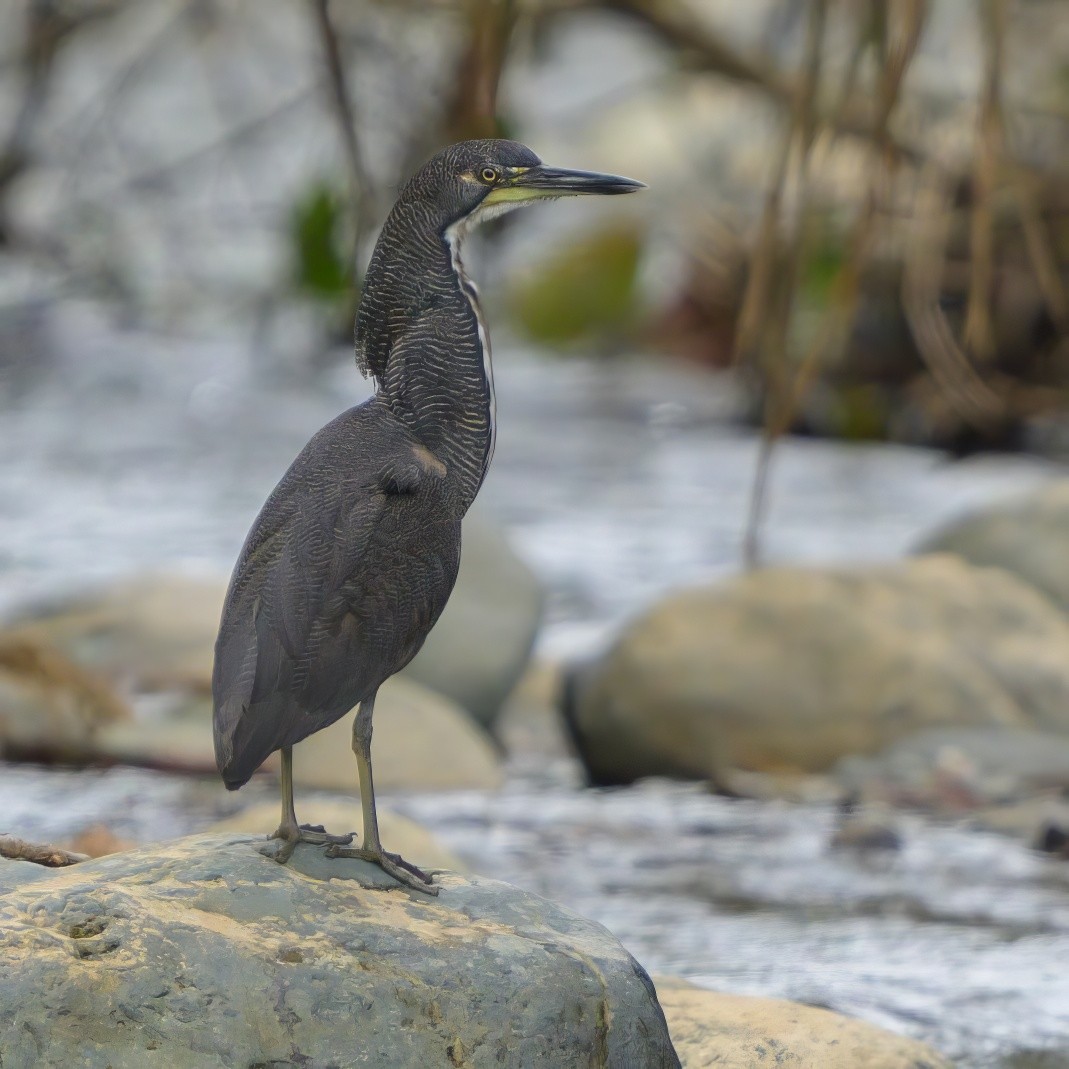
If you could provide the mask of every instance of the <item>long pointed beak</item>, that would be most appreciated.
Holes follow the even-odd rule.
[[[644,183],[625,177],[602,173],[556,168],[539,165],[517,174],[504,188],[523,192],[532,198],[543,196],[551,197],[577,195],[616,195],[630,193],[646,187]]]

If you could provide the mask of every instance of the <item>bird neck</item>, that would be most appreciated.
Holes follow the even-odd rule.
[[[459,247],[464,236],[462,224],[442,230],[423,218],[417,207],[398,203],[385,225],[369,266],[357,319],[356,334],[358,364],[376,378],[379,397],[411,432],[445,464],[462,510],[467,510],[481,485],[493,452],[495,423],[494,396],[490,348],[475,289],[464,273]]]

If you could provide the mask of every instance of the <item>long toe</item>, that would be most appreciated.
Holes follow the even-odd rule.
[[[329,844],[349,845],[355,837],[355,831],[344,834],[335,834],[327,833],[322,825],[301,825],[299,839],[302,841],[318,845]]]
[[[351,843],[356,834],[334,835],[325,832],[322,826],[303,825],[299,826],[283,822],[269,838],[268,842],[278,841],[277,847],[266,846],[261,852],[282,864],[286,864],[291,858],[298,843],[303,842],[313,845],[346,845]]]
[[[411,863],[408,862],[399,855],[383,851],[382,857],[386,861],[405,870],[426,885],[432,885],[432,877]]]
[[[432,883],[431,877],[424,873],[417,867],[402,859],[399,855],[363,849],[352,849],[331,845],[327,850],[328,857],[347,857],[361,859],[377,865],[400,884],[418,892],[432,896],[438,896],[440,888]]]

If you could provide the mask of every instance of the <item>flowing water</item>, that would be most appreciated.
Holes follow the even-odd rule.
[[[608,925],[650,970],[679,974],[710,987],[787,997],[830,1006],[927,1039],[969,1067],[1002,1066],[1012,1052],[1049,1049],[1069,1055],[1069,869],[996,836],[902,816],[903,847],[889,854],[830,849],[836,814],[826,807],[725,800],[696,788],[656,782],[618,791],[583,791],[567,761],[542,769],[520,761],[503,792],[395,797],[394,806],[429,825],[478,871],[542,892]],[[69,310],[51,328],[56,356],[0,408],[0,608],[141,568],[225,574],[266,492],[310,433],[366,390],[348,364],[313,381],[270,380],[237,341],[173,340],[115,331],[85,310]],[[499,449],[481,501],[502,518],[551,593],[542,650],[557,657],[587,649],[663,588],[735,571],[756,451],[754,435],[725,422],[725,384],[691,371],[646,363],[546,360],[498,346]],[[790,440],[777,450],[762,547],[768,560],[857,561],[899,556],[935,525],[969,507],[1028,488],[1057,472],[1052,464],[1021,457],[986,457],[957,464],[917,449]],[[60,839],[98,821],[137,841],[184,834],[269,790],[254,784],[237,799],[210,783],[129,769],[77,772],[2,766],[0,799],[5,825],[28,837]]]

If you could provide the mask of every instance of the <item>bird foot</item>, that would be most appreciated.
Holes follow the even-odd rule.
[[[338,845],[330,845],[326,852],[329,858],[355,858],[375,864],[401,884],[416,891],[433,896],[439,895],[440,888],[432,883],[432,877],[398,855],[381,850],[365,848],[349,848]]]
[[[277,830],[270,836],[270,840],[281,840],[281,844],[273,855],[274,859],[281,864],[288,862],[299,842],[304,842],[314,845],[347,845],[353,841],[355,833],[336,835],[327,833],[322,825],[297,825],[281,824]]]

